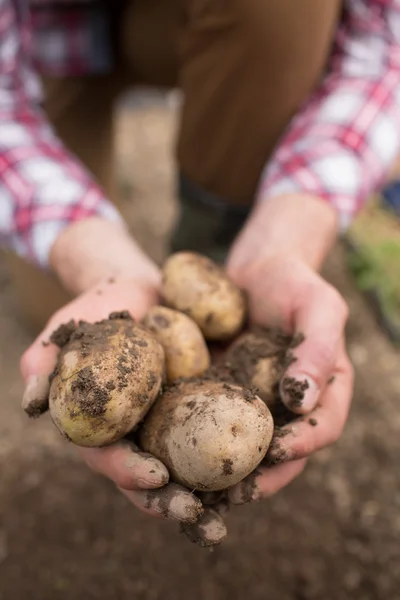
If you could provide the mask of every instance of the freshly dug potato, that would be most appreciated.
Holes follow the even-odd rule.
[[[164,349],[165,354],[167,379],[171,383],[181,378],[189,378],[198,376],[204,373],[210,366],[210,355],[202,333],[194,321],[182,313],[162,306],[158,306],[151,309],[142,321],[143,325],[153,333]]]
[[[192,490],[211,491],[223,490],[239,482],[256,468],[265,455],[271,441],[273,432],[273,421],[269,409],[257,396],[237,386],[215,381],[184,382],[172,387],[158,399],[146,417],[139,433],[141,447],[161,460],[167,467],[174,480]]]
[[[206,339],[212,341],[221,341],[233,339],[241,329],[244,323],[246,315],[246,305],[244,295],[224,273],[217,265],[207,258],[197,254],[188,252],[183,252],[172,255],[166,262],[163,269],[163,278],[161,292],[166,304],[170,307],[187,314],[195,321],[202,331]]]
[[[225,355],[224,361],[229,367],[230,373],[239,384],[247,388],[254,389],[259,397],[272,409],[277,399],[276,392],[276,386],[283,372],[283,366],[282,362],[285,354],[285,346],[268,337],[268,333],[259,333],[250,332],[242,335],[231,346]]]
[[[64,435],[77,445],[96,447],[107,445],[123,437],[141,420],[153,403],[159,393],[164,373],[164,353],[162,347],[150,332],[126,318],[122,318],[116,318],[93,324],[81,322],[70,334],[60,353],[58,363],[51,382],[49,401],[50,414],[55,424]]]

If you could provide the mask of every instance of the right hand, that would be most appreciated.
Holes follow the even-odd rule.
[[[65,238],[63,252],[54,254],[62,259],[60,272],[67,274],[63,282],[72,291],[82,291],[77,297],[52,316],[45,328],[21,358],[21,372],[26,385],[23,406],[28,414],[39,415],[48,409],[49,376],[55,368],[59,348],[49,342],[51,334],[63,323],[82,320],[94,322],[108,317],[111,312],[128,310],[135,319],[140,320],[153,305],[157,304],[160,275],[157,268],[138,250],[133,241],[129,242],[118,232],[124,246],[123,267],[119,268],[117,251],[112,265],[113,257],[108,256],[108,263],[101,279],[92,282],[94,270],[101,274],[101,265],[96,263],[87,275],[80,264],[79,269],[79,282],[91,281],[88,289],[72,277],[75,271],[71,263],[76,247],[76,237],[70,253]],[[205,545],[212,545],[226,534],[225,526],[218,514],[210,509],[203,510],[202,503],[191,491],[169,481],[169,474],[165,466],[154,457],[142,452],[131,440],[125,439],[110,446],[101,448],[85,448],[76,446],[77,451],[92,470],[109,478],[136,507],[151,515],[173,519],[185,525],[192,536],[195,529],[198,541]],[[89,262],[92,266],[97,252],[90,247],[91,254]],[[119,240],[112,240],[110,247],[118,248]],[[83,222],[77,225],[81,231],[85,226]],[[83,244],[88,245],[88,234]],[[130,262],[126,254],[131,251]],[[87,234],[94,224],[89,224]],[[113,233],[112,227],[108,235]],[[110,272],[110,262],[113,267]]]

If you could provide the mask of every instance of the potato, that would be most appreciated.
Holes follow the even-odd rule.
[[[259,397],[270,407],[271,407],[275,404],[276,400],[275,385],[279,382],[280,376],[280,372],[276,358],[272,357],[262,358],[254,365],[254,370],[250,382],[250,387],[255,388]]]
[[[265,455],[271,441],[273,432],[273,421],[270,411],[258,397],[240,387],[220,382],[210,381],[182,382],[171,388],[159,398],[147,415],[139,432],[139,436],[141,447],[161,460],[167,467],[174,480],[192,490],[211,491],[223,490],[239,482],[256,468]]]
[[[246,305],[244,295],[214,262],[200,255],[188,252],[183,252],[172,255],[166,262],[163,269],[163,276],[161,293],[167,306],[187,314],[197,323],[207,340],[214,341],[222,341],[234,338],[241,329],[244,323],[246,315]]]
[[[117,318],[93,324],[80,323],[60,352],[58,363],[50,386],[49,407],[51,416],[58,429],[69,439],[77,445],[97,447],[109,444],[123,437],[142,419],[153,403],[159,393],[164,373],[164,353],[161,346],[151,333],[131,320]]]
[[[204,373],[210,367],[210,355],[203,336],[200,330],[194,321],[184,314],[168,308],[158,306],[151,309],[142,321],[143,325],[153,333],[165,351],[167,380],[171,383],[178,379],[195,377]]]
[[[277,393],[276,386],[279,381],[283,371],[283,360],[285,353],[284,347],[278,345],[276,341],[268,337],[268,332],[252,332],[241,335],[231,346],[225,355],[224,361],[229,367],[230,372],[237,383],[247,388],[254,389],[258,396],[272,409],[277,399]]]

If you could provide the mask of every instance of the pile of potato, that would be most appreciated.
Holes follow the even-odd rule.
[[[255,470],[265,456],[273,436],[274,424],[270,409],[276,400],[280,374],[278,349],[260,333],[244,333],[247,317],[247,309],[244,295],[211,260],[193,253],[186,252],[172,255],[164,265],[161,294],[162,305],[152,308],[141,323],[137,323],[126,313],[114,313],[106,320],[94,324],[81,322],[74,330],[60,352],[57,366],[51,378],[49,409],[55,425],[71,441],[80,446],[97,447],[108,445],[134,431],[140,447],[162,461],[168,469],[172,480],[194,491],[209,492],[224,490],[238,483]],[[216,342],[228,350],[217,362],[211,360],[210,349]]]

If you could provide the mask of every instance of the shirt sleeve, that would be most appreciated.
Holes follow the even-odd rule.
[[[30,63],[30,36],[28,3],[21,0],[0,0],[0,241],[2,246],[12,249],[21,256],[42,267],[47,269],[50,250],[59,233],[71,222],[97,215],[113,221],[123,221],[118,212],[106,198],[100,188],[77,159],[69,153],[54,133],[41,108],[41,90],[39,80]]]
[[[327,72],[319,87],[293,119],[262,176],[259,194],[259,200],[283,194],[305,192],[318,196],[332,204],[339,212],[341,229],[346,229],[367,198],[383,184],[400,149],[400,4],[398,0],[346,0],[344,17],[337,34],[334,49]]]

